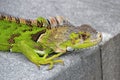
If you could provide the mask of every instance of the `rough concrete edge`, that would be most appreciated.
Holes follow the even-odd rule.
[[[99,46],[100,56],[100,61],[101,73],[100,72],[101,76],[101,80],[103,80],[103,71],[102,58],[102,46],[103,46],[108,42],[110,42],[108,41],[114,37],[114,35],[104,32],[100,32],[102,33],[102,40],[99,45],[98,43]]]
[[[76,63],[74,60],[74,64],[73,64],[70,66],[62,70],[56,75],[52,77],[49,79],[47,80],[101,80],[101,75],[100,60],[100,55],[99,46],[95,46],[90,49],[78,50],[77,50],[72,53],[67,55],[67,56],[70,55],[72,55],[70,56],[74,58],[72,59],[77,58],[76,61],[77,59]],[[76,56],[78,57],[75,57]]]
[[[120,55],[118,55],[114,54],[115,52],[116,54],[116,50],[113,48],[111,47],[119,48],[118,50],[120,50],[120,47],[119,49],[120,46],[117,46],[118,45],[113,43],[118,43],[119,45],[120,37],[119,38],[120,34],[119,32],[118,34],[113,36],[113,35],[105,33],[103,33],[103,37],[104,37],[103,41],[100,46],[100,50],[101,64],[101,70],[102,80],[120,80],[119,73],[120,75],[120,72],[116,73],[117,72],[114,72],[116,70],[113,70],[113,71],[112,73],[112,70],[110,71],[111,67],[112,66],[105,66],[105,64],[109,64],[107,65],[112,64],[114,65],[114,63],[110,62],[108,62],[110,61],[106,59],[106,57],[109,58],[112,56],[109,56],[110,55],[109,52],[113,50],[114,51],[113,54],[115,56],[113,57],[114,59],[111,59],[114,60],[115,59],[116,60],[115,58],[118,56],[120,56]],[[119,72],[120,70],[120,66],[119,61],[115,63],[117,66],[118,67],[114,66],[113,67],[113,68],[111,69],[115,69],[117,68]],[[105,54],[109,54],[108,55],[108,56],[105,56]],[[109,50],[107,52],[104,50]],[[117,52],[119,53],[120,51]],[[106,35],[108,36],[105,36]],[[106,74],[107,73],[109,74]]]

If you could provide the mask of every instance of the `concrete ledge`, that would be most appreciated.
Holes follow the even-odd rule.
[[[74,61],[74,65],[71,65],[67,67],[68,68],[61,71],[63,72],[60,72],[58,76],[56,76],[49,80],[101,80],[101,73],[100,58],[100,52],[98,47],[94,48],[96,49],[91,49],[84,51],[79,51],[79,50],[72,53],[72,56],[70,52],[71,57],[72,57],[74,58],[69,61]]]
[[[71,53],[69,53],[60,57],[62,59],[66,62],[64,66],[60,65],[55,65],[54,69],[49,71],[46,70],[48,66],[41,66],[40,70],[33,64],[26,59],[23,55],[18,53],[19,54],[4,52],[0,52],[0,80],[120,80],[120,43],[119,45],[120,37],[120,17],[119,19],[120,13],[120,9],[119,4],[120,6],[120,1],[118,0],[108,0],[110,1],[104,0],[55,0],[25,0],[13,0],[12,2],[9,0],[0,0],[0,12],[8,13],[9,14],[17,17],[28,18],[33,19],[39,16],[43,16],[44,17],[60,15],[64,16],[70,19],[71,23],[77,25],[86,23],[91,25],[92,27],[101,32],[105,32],[107,33],[102,33],[103,35],[103,41],[100,46],[96,46],[89,49],[75,51]],[[113,34],[111,35],[108,34]]]
[[[114,37],[107,42],[103,45],[101,51],[102,49],[102,66],[103,70],[102,68],[103,74],[103,80],[120,80],[120,33]]]
[[[18,53],[19,54],[11,53],[0,53],[0,79],[3,80],[39,80],[37,79],[42,80],[89,80],[101,80],[101,75],[100,58],[100,54],[99,47],[95,47],[93,48],[84,50],[80,51],[80,50],[72,52],[74,53],[69,53],[65,55],[64,54],[61,58],[65,61],[65,65],[64,66],[57,64],[59,65],[55,65],[54,69],[47,71],[47,66],[41,66],[40,70],[33,64],[26,59],[23,55]]]

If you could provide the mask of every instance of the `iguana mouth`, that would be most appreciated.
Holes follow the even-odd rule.
[[[91,41],[95,41],[100,42],[102,39],[102,33],[98,32],[97,31],[96,39],[95,39]]]

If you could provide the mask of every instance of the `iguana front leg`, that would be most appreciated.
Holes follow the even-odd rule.
[[[41,64],[46,65],[46,64],[50,64],[49,68],[47,69],[52,69],[54,64],[57,63],[63,63],[63,61],[59,59],[60,60],[55,60],[55,58],[56,58],[63,54],[64,53],[59,53],[50,57],[46,58],[48,57],[46,56],[47,54],[43,56],[44,57],[40,57],[35,51],[35,50],[28,45],[27,45],[25,41],[20,41],[18,45],[17,43],[16,47],[18,47],[18,48],[21,52],[22,53],[28,58],[26,59],[28,59],[39,67],[40,67]]]

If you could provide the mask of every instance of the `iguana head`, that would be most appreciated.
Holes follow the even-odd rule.
[[[51,30],[47,30],[46,33],[43,34],[39,37],[38,42],[39,42],[51,48],[56,52],[60,52],[73,51],[75,49],[85,48],[90,47],[100,42],[102,38],[101,37],[101,33],[98,32],[94,29],[88,25],[84,25],[86,24],[82,25],[79,27],[72,27],[64,26],[56,28],[52,28]]]

